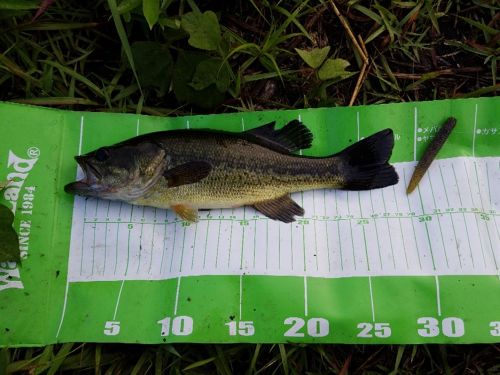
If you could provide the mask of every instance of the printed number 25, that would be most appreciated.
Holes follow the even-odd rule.
[[[382,338],[386,338],[391,336],[391,329],[389,323],[359,323],[356,327],[362,330],[358,333],[357,337],[366,338],[372,338],[374,334],[377,337]]]

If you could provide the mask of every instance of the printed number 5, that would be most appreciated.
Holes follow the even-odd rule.
[[[104,334],[108,336],[114,336],[119,334],[120,330],[120,322],[118,321],[106,321],[105,324]]]

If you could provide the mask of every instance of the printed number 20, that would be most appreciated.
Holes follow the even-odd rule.
[[[307,334],[312,337],[326,337],[329,333],[329,323],[327,319],[321,318],[312,318],[307,321]],[[290,317],[285,319],[284,324],[287,325],[292,325],[284,334],[285,337],[304,337],[304,333],[299,331],[304,327],[305,323],[304,319],[297,317]]]

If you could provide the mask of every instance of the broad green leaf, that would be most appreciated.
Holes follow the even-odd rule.
[[[170,85],[173,69],[173,60],[170,52],[167,46],[156,42],[143,41],[145,42],[134,42],[131,47],[137,73],[141,87],[155,87],[159,89],[162,95],[166,92]]]
[[[230,75],[225,65],[222,65],[222,60],[220,59],[213,58],[211,59],[205,60],[199,63],[194,74],[193,79],[190,85],[196,90],[202,90],[213,84],[215,84],[218,90],[223,93],[228,90],[230,82]]]
[[[160,17],[158,21],[158,23],[162,26],[164,26],[172,29],[179,30],[181,26],[180,19],[175,17]]]
[[[188,43],[195,48],[206,50],[216,50],[221,40],[221,32],[218,20],[214,12],[210,11],[203,12],[205,13],[191,12],[182,15],[181,26],[190,36]]]
[[[9,181],[0,181],[0,191],[1,191],[6,188],[6,187],[9,183]]]
[[[338,59],[328,58],[318,71],[318,75],[321,80],[337,79],[339,78],[341,79],[346,78],[352,75],[352,73],[345,70],[350,64],[348,61],[342,59],[336,58]]]
[[[295,50],[299,55],[311,68],[315,69],[321,66],[324,61],[328,55],[330,50],[330,46],[322,48],[314,48],[308,51],[295,48]]]
[[[158,20],[160,11],[160,4],[159,0],[143,0],[143,12],[144,16],[146,19],[150,28],[151,30]]]
[[[118,14],[123,15],[130,12],[141,5],[142,1],[143,0],[122,0],[117,6],[117,8]]]
[[[212,58],[202,53],[191,51],[180,51],[174,68],[173,79],[173,90],[178,101],[183,102],[191,103],[203,108],[212,108],[222,103],[224,99],[224,94],[219,91],[214,83],[213,84],[201,90],[195,90],[191,85],[198,66],[202,62]]]
[[[10,209],[3,205],[0,205],[0,263],[5,262],[20,262],[20,256],[18,236],[12,226],[14,216]]]

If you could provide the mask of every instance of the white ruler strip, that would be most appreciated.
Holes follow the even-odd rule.
[[[404,190],[414,168],[415,162],[395,164],[401,179],[399,184],[383,189],[360,192],[329,190],[294,194],[293,198],[304,207],[306,215],[295,223],[285,224],[270,220],[249,207],[231,210],[214,210],[210,219],[204,211],[199,222],[186,227],[177,220],[173,212],[93,199],[75,198],[68,277],[70,281],[153,280],[195,275],[284,275],[330,277],[401,275],[498,275],[500,264],[500,238],[498,224],[500,220],[500,178],[499,157],[481,158],[459,157],[435,161],[415,192],[408,197]]]

